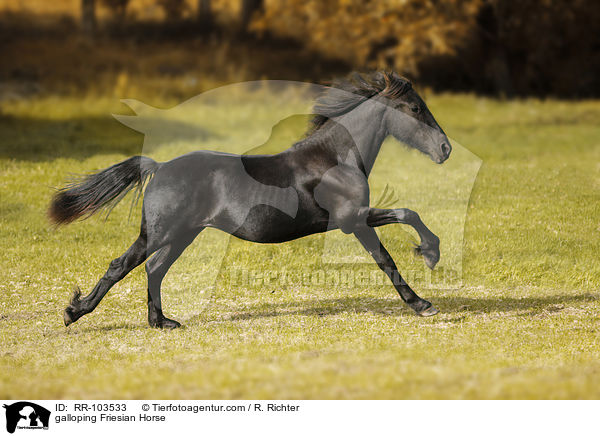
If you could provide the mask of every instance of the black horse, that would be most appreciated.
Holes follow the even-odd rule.
[[[369,188],[367,180],[384,139],[390,135],[429,156],[434,162],[441,164],[449,157],[451,150],[449,140],[409,81],[393,73],[376,72],[368,75],[354,74],[347,79],[335,81],[317,100],[311,127],[304,138],[277,155],[236,155],[210,151],[193,152],[164,163],[158,163],[146,157],[136,156],[96,173],[75,181],[56,193],[49,208],[49,216],[56,224],[65,224],[113,205],[135,186],[141,191],[148,180],[144,196],[140,236],[123,255],[112,261],[106,273],[86,298],[77,289],[63,315],[67,326],[94,309],[111,287],[153,254],[146,264],[148,283],[148,320],[151,327],[176,328],[181,324],[163,316],[160,290],[163,277],[186,248],[205,227],[214,227],[245,240],[262,243],[278,243],[338,228],[355,236],[389,277],[403,300],[420,316],[431,316],[439,312],[431,303],[419,297],[402,278],[392,258],[380,242],[374,227],[395,223],[410,224],[418,233],[421,240],[419,250],[428,266],[433,269],[439,259],[439,240],[424,224],[414,211],[407,209],[378,209],[369,207]]]

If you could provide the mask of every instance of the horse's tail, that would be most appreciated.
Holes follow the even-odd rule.
[[[147,180],[151,178],[161,164],[149,158],[141,156],[135,156],[96,173],[85,176],[74,180],[55,194],[48,209],[48,215],[51,221],[57,224],[67,224],[81,217],[88,217],[104,208],[113,207],[134,187],[138,188],[140,194]]]

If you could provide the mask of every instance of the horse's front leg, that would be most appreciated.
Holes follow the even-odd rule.
[[[417,213],[409,209],[384,209],[370,208],[367,217],[367,225],[371,227],[376,227],[388,224],[396,223],[407,224],[413,227],[419,235],[421,243],[416,249],[417,253],[422,255],[427,266],[432,270],[438,262],[440,258],[439,244],[440,240],[422,221]]]
[[[394,260],[382,244],[373,227],[364,227],[353,232],[357,238],[374,259],[378,265],[388,276],[392,282],[400,296],[415,312],[421,316],[432,316],[439,312],[431,303],[419,297],[404,280],[397,269]]]
[[[368,207],[369,195],[368,185],[365,176],[360,171],[340,165],[332,169],[323,177],[322,181],[314,190],[315,199],[319,205],[329,213],[329,218],[335,226],[345,233],[353,233],[374,259],[378,265],[390,278],[401,298],[416,312],[422,316],[431,316],[439,312],[431,303],[419,297],[408,285],[401,276],[392,258],[380,241],[369,219],[372,209]],[[373,225],[378,222],[382,225],[389,222],[400,222],[398,221],[390,221],[386,222],[383,218],[379,220],[372,220]],[[378,217],[377,212],[373,216]]]

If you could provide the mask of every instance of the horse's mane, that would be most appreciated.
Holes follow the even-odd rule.
[[[342,115],[350,111],[368,99],[378,94],[390,98],[400,97],[412,88],[410,81],[393,72],[376,72],[364,74],[353,72],[348,77],[334,80],[317,99],[313,111],[315,115],[311,121],[312,125],[308,133],[314,132],[322,127],[329,118]]]

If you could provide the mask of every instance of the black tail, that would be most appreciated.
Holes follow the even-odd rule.
[[[158,168],[160,164],[149,158],[141,156],[135,156],[94,174],[88,175],[74,181],[58,191],[54,196],[48,210],[49,219],[57,224],[67,224],[81,217],[88,217],[102,209],[114,205],[119,201],[132,189],[137,186],[140,192],[146,181],[150,179]]]

